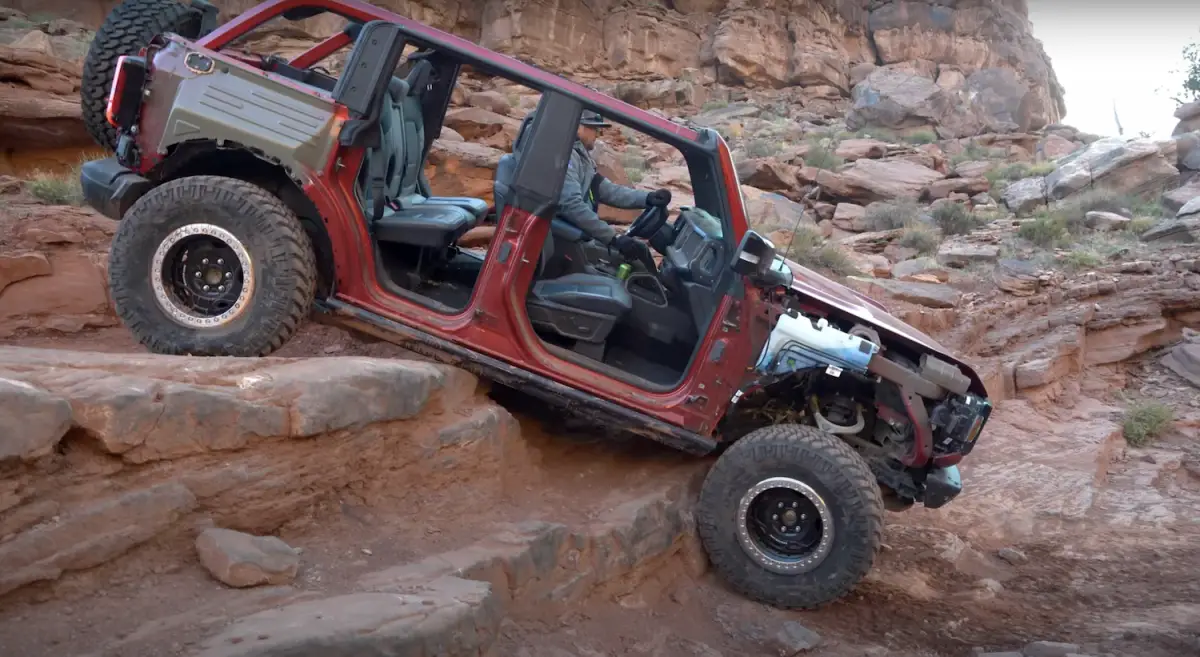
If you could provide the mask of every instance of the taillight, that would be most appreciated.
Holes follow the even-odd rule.
[[[132,56],[120,56],[117,61],[115,72],[106,107],[106,119],[110,125],[119,129],[127,130],[134,126],[140,107],[141,97],[147,76],[146,60],[142,57]]]

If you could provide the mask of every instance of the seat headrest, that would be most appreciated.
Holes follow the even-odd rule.
[[[425,92],[429,84],[433,68],[432,64],[427,60],[422,59],[414,63],[406,79],[409,86],[409,94],[417,95]]]
[[[389,83],[388,89],[389,93],[396,102],[399,102],[409,94],[410,89],[407,80],[393,76]]]

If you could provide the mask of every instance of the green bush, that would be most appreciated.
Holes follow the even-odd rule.
[[[807,153],[804,159],[806,165],[817,169],[836,170],[844,164],[844,160],[833,152],[834,148],[816,144],[811,144]]]
[[[1047,248],[1057,244],[1066,239],[1068,232],[1063,222],[1057,218],[1044,211],[1038,213],[1034,219],[1022,223],[1018,231],[1018,236],[1040,247]]]
[[[83,201],[83,196],[79,176],[79,171],[77,167],[67,174],[59,174],[43,172],[36,173],[33,178],[25,183],[26,189],[36,198],[48,204],[57,205],[81,205]]]
[[[1144,203],[1133,197],[1102,188],[1093,188],[1056,203],[1048,210],[1049,214],[1059,220],[1068,233],[1077,234],[1083,231],[1086,214],[1092,211],[1101,211],[1122,214],[1129,213],[1130,209]]]
[[[1169,428],[1174,419],[1174,413],[1170,407],[1160,402],[1154,401],[1143,401],[1135,403],[1126,411],[1123,421],[1123,433],[1128,444],[1135,447],[1144,445],[1161,435],[1165,430]]]
[[[1030,176],[1039,176],[1043,177],[1055,171],[1057,167],[1054,162],[1048,161],[1044,161],[1033,164],[1029,169],[1028,174]]]
[[[1159,219],[1148,217],[1139,217],[1131,220],[1126,226],[1127,231],[1135,235],[1140,235],[1159,223]]]
[[[914,224],[908,226],[904,231],[898,241],[901,246],[917,250],[920,255],[932,255],[936,253],[940,244],[940,237],[933,231],[918,225]]]
[[[1068,267],[1073,270],[1080,270],[1093,269],[1101,265],[1103,261],[1100,255],[1094,251],[1087,249],[1074,249],[1065,256],[1065,262]]]
[[[902,228],[916,221],[920,213],[920,209],[916,202],[909,200],[873,203],[867,206],[864,218],[868,224],[876,230],[890,230]]]
[[[935,224],[939,227],[944,235],[965,235],[981,225],[978,218],[969,211],[963,204],[951,202],[939,202],[933,207],[931,214]]]
[[[716,100],[712,100],[704,103],[701,108],[702,111],[709,111],[717,109],[721,109],[727,107],[728,103],[726,101]]]
[[[626,167],[625,170],[632,184],[641,183],[645,176],[645,170],[641,168],[631,167]]]
[[[777,154],[783,149],[778,141],[762,139],[753,139],[746,143],[745,149],[748,156],[757,158],[762,157],[769,157]]]
[[[807,226],[799,226],[796,231],[787,252],[787,257],[795,262],[811,269],[824,271],[840,276],[846,276],[856,273],[856,269],[844,251],[832,244],[827,243],[825,239],[817,229]]]
[[[934,132],[926,130],[922,130],[909,134],[903,140],[911,144],[920,145],[933,143],[937,141],[937,136]]]

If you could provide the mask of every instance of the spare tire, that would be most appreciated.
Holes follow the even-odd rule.
[[[118,58],[124,55],[135,55],[158,34],[172,32],[190,39],[198,38],[202,28],[202,13],[176,0],[125,0],[111,11],[90,45],[83,67],[81,90],[82,119],[88,132],[99,145],[109,150],[115,150],[117,139],[116,130],[108,124],[105,114],[107,102]]]

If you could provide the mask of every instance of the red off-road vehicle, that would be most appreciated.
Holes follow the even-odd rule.
[[[152,351],[171,354],[261,356],[280,348],[312,310],[341,325],[381,337],[570,409],[597,423],[639,434],[696,455],[721,452],[704,483],[697,510],[699,532],[715,568],[742,593],[782,607],[813,607],[839,598],[868,572],[880,544],[884,508],[942,507],[962,489],[956,464],[971,450],[991,410],[980,376],[932,339],[889,315],[881,305],[776,255],[772,243],[750,230],[731,153],[718,132],[659,117],[455,36],[357,0],[271,0],[217,28],[215,11],[205,1],[127,0],[112,12],[89,52],[83,91],[84,116],[97,140],[116,156],[87,163],[81,178],[89,204],[120,223],[109,260],[111,294],[123,323]],[[625,263],[555,216],[566,165],[585,108],[679,150],[690,175],[694,206],[643,212],[627,233],[647,240],[662,258]],[[542,96],[496,173],[494,205],[480,199],[436,196],[422,172],[463,66],[538,90]],[[271,19],[300,20],[327,13],[345,18],[347,28],[290,60],[237,53],[229,46]],[[472,226],[495,221],[495,237],[485,251],[459,248],[457,242]],[[344,48],[350,51],[340,77],[317,65]]]

